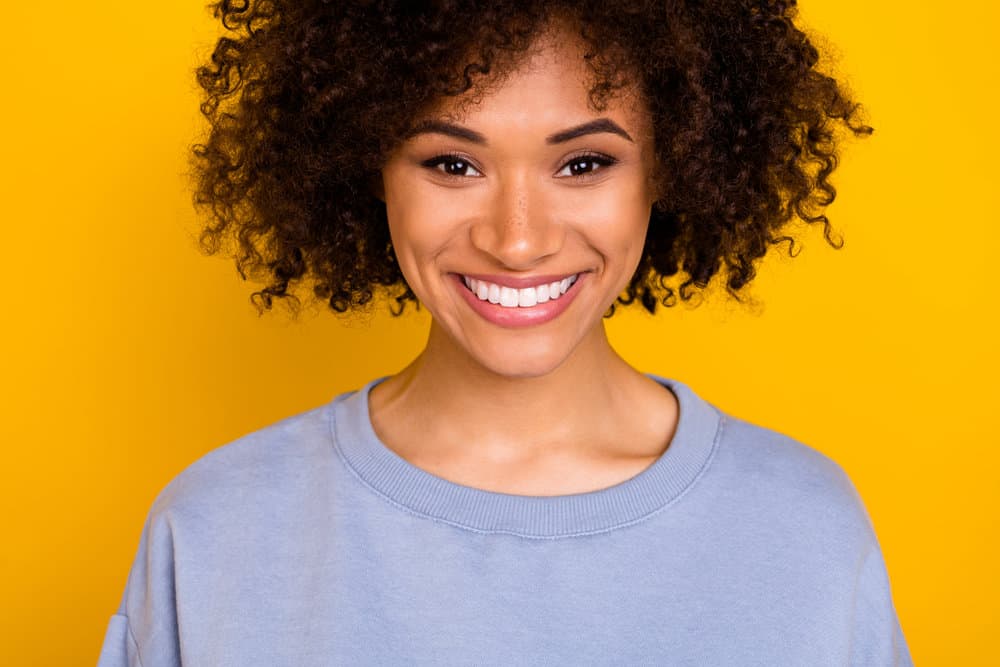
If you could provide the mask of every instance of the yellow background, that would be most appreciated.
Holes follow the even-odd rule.
[[[192,69],[208,49],[215,25],[198,0],[146,2],[18,2],[5,5],[2,62],[3,343],[0,586],[0,665],[94,665],[109,617],[118,604],[147,510],[157,492],[184,467],[212,448],[401,367],[422,347],[425,317],[396,321],[383,314],[347,321],[322,312],[291,324],[281,309],[259,320],[231,263],[199,255],[191,238],[197,227],[185,178],[187,147],[200,128]],[[697,309],[677,307],[654,319],[637,312],[618,317],[609,324],[615,344],[636,367],[680,379],[724,410],[798,438],[837,460],[855,481],[873,519],[885,554],[900,620],[918,665],[986,665],[997,652],[999,445],[995,424],[998,372],[995,270],[988,266],[1000,245],[997,175],[997,5],[986,0],[955,4],[956,11],[900,0],[805,0],[804,21],[825,35],[878,132],[871,139],[850,143],[835,181],[841,194],[829,213],[847,243],[841,252],[826,246],[818,227],[803,230],[804,251],[793,261],[775,256],[766,262],[753,292],[763,305],[756,312],[712,300]]]

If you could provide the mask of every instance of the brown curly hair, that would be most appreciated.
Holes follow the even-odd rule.
[[[206,140],[194,146],[195,204],[210,214],[199,240],[204,251],[213,255],[229,241],[241,277],[252,275],[268,284],[250,298],[262,313],[278,297],[299,301],[289,290],[304,279],[312,279],[314,295],[341,313],[370,302],[379,287],[396,299],[396,315],[415,297],[399,269],[390,240],[385,205],[371,189],[387,156],[403,140],[414,118],[441,98],[475,90],[475,83],[508,73],[551,18],[568,19],[579,29],[595,79],[590,98],[597,107],[630,80],[638,86],[652,110],[662,196],[653,207],[642,259],[618,303],[640,302],[649,312],[689,299],[720,271],[733,298],[756,275],[755,264],[771,246],[788,240],[791,255],[796,241],[781,231],[794,218],[823,225],[826,241],[838,249],[823,209],[836,197],[831,181],[843,128],[856,135],[872,133],[840,81],[817,70],[818,50],[794,23],[796,0],[645,0],[467,1],[441,0],[223,0],[210,6],[230,35],[218,38],[210,62],[196,71],[205,96],[200,109],[210,123]],[[676,290],[666,280],[682,271],[687,275]]]

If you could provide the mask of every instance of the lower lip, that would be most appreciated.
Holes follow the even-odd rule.
[[[457,274],[450,274],[454,284],[470,307],[485,319],[501,327],[516,328],[540,325],[557,317],[568,307],[579,291],[581,283],[585,281],[589,273],[579,273],[575,281],[566,292],[556,299],[530,307],[505,307],[480,299],[466,287],[463,277]]]

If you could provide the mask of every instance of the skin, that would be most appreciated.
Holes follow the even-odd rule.
[[[405,278],[433,319],[425,349],[410,365],[374,388],[369,396],[373,428],[385,445],[412,464],[449,481],[491,491],[525,495],[556,495],[587,492],[611,486],[639,474],[666,450],[676,428],[678,407],[673,394],[629,365],[610,347],[602,316],[625,287],[639,262],[655,192],[653,140],[648,110],[634,88],[628,88],[599,112],[588,105],[590,72],[582,57],[582,43],[568,31],[553,25],[512,73],[470,104],[466,98],[447,98],[421,119],[452,123],[481,134],[485,145],[439,132],[417,133],[401,145],[384,164],[378,195],[385,201],[393,245]],[[464,301],[452,273],[529,276],[586,272],[575,300],[555,320],[523,328],[502,327],[483,318]],[[590,133],[556,145],[545,141],[551,134],[600,118],[612,119],[632,140],[611,132]],[[581,155],[587,152],[613,157],[616,163],[604,167]],[[462,156],[429,166],[428,161],[448,152]]]

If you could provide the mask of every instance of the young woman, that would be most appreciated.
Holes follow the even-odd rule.
[[[383,289],[402,305],[415,299],[433,315],[426,348],[407,368],[212,451],[176,477],[157,498],[149,514],[120,607],[108,627],[100,665],[122,665],[910,665],[876,537],[853,485],[838,465],[803,443],[725,414],[678,381],[631,368],[609,345],[602,322],[617,304],[671,305],[721,274],[733,295],[753,278],[755,265],[793,216],[828,225],[821,208],[832,201],[837,126],[865,133],[839,83],[815,70],[816,52],[792,21],[795,2],[351,2],[252,0],[219,2],[216,13],[237,36],[220,39],[211,64],[200,71],[212,133],[197,150],[198,200],[213,216],[203,238],[211,251],[235,239],[239,266],[269,281],[256,296],[264,308],[305,279],[336,312],[361,306]]]

